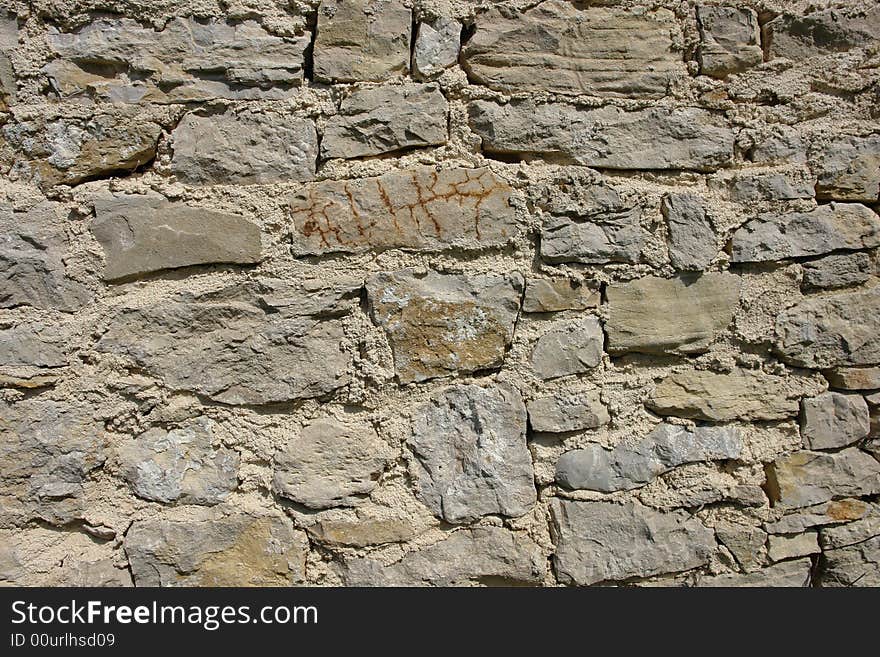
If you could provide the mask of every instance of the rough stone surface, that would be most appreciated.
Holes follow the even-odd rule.
[[[805,558],[796,560],[782,562],[768,567],[756,572],[743,574],[731,573],[701,578],[699,586],[706,587],[782,587],[797,588],[806,587],[810,584],[812,564],[810,559]]]
[[[3,110],[14,101],[17,89],[15,75],[11,59],[12,53],[18,44],[18,22],[16,17],[5,12],[0,12],[0,110]]]
[[[413,74],[417,77],[423,79],[429,79],[437,76],[444,70],[455,64],[458,59],[461,38],[462,26],[458,20],[442,17],[433,20],[418,23],[412,57]]]
[[[818,176],[816,191],[818,197],[839,200],[872,202],[880,199],[880,134],[864,138],[854,137],[833,140],[817,158],[818,162],[814,166]]]
[[[869,512],[870,508],[869,504],[857,499],[843,499],[828,502],[800,509],[787,514],[777,521],[764,525],[768,532],[776,534],[797,534],[810,528],[849,522],[861,519]]]
[[[730,551],[736,561],[743,570],[750,572],[760,569],[765,545],[767,538],[767,532],[757,527],[725,521],[715,526],[716,536],[721,544]]]
[[[565,278],[557,278],[549,279],[533,278],[527,280],[522,310],[528,313],[541,313],[568,310],[583,310],[596,307],[600,304],[600,291],[594,285]]]
[[[182,294],[147,305],[123,309],[95,346],[100,352],[122,355],[173,390],[188,390],[227,404],[262,404],[325,395],[346,384],[351,356],[342,349],[343,330],[339,320],[324,321],[312,315],[293,312],[269,312],[244,296],[225,299],[195,298],[191,295]]]
[[[856,448],[851,447],[834,453],[800,451],[776,460],[768,470],[768,484],[774,497],[781,506],[796,508],[819,504],[838,498],[877,494],[880,490],[880,464],[870,456]]]
[[[194,113],[187,114],[171,133],[172,157],[171,170],[179,180],[193,184],[261,184],[294,181],[314,180],[318,146],[317,134],[313,120],[299,119],[275,112],[257,113],[245,111],[237,114],[229,113],[205,117]]]
[[[413,412],[412,432],[408,442],[416,457],[415,465],[418,495],[435,515],[451,523],[467,522],[489,514],[498,514],[512,517],[521,516],[529,511],[536,501],[532,460],[526,445],[526,409],[518,392],[514,388],[501,387],[489,389],[474,385],[458,385],[446,389]]]
[[[0,203],[0,280],[0,308],[12,308],[20,306],[31,306],[42,309],[56,309],[64,311],[73,311],[89,300],[88,290],[81,284],[67,276],[64,260],[69,244],[60,216],[60,207],[46,201],[19,213],[9,205]]]
[[[868,436],[869,430],[869,410],[864,398],[859,395],[846,395],[835,392],[827,392],[816,397],[804,399],[802,403],[801,431],[805,447],[812,450],[833,449],[847,446]]]
[[[837,549],[852,546],[880,535],[880,508],[876,504],[867,505],[867,509],[863,517],[846,524],[824,527],[819,532],[819,541],[824,549]]]
[[[106,437],[102,425],[92,417],[87,407],[75,406],[49,399],[34,398],[11,404],[0,404],[0,518],[0,526],[37,519],[60,527],[83,517],[83,487],[91,472],[101,467],[106,459]]]
[[[847,390],[873,390],[880,389],[880,367],[849,368],[843,367],[824,373],[832,387]]]
[[[761,63],[763,59],[763,52],[760,45],[757,13],[751,9],[741,9],[734,7],[699,5],[696,10],[700,34],[700,45],[698,51],[701,74],[722,78],[730,74],[740,72]]]
[[[421,381],[454,373],[466,373],[500,366],[511,341],[524,283],[521,274],[481,276],[444,275],[433,272],[422,275],[409,269],[393,273],[384,273],[367,280],[367,291],[373,320],[385,330],[394,353],[394,364],[400,382]]]
[[[714,229],[706,215],[702,199],[695,194],[671,194],[663,198],[663,212],[667,221],[669,234],[668,243],[670,260],[673,266],[680,270],[695,270],[700,271],[706,268],[715,257],[718,251]]]
[[[682,511],[663,513],[652,510],[636,502],[630,502],[622,505],[604,502],[581,502],[554,500],[551,505],[552,525],[557,541],[555,560],[557,575],[562,582],[582,585],[684,571],[699,567],[707,562],[715,544],[713,532]]]
[[[768,537],[768,555],[771,560],[775,562],[815,554],[821,552],[818,541],[818,536],[817,532],[808,532],[793,536],[778,536],[772,535]]]
[[[735,134],[723,118],[704,110],[695,108],[656,108],[628,111],[612,106],[586,110],[555,103],[536,105],[531,99],[502,105],[486,101],[474,101],[469,110],[471,126],[482,139],[484,151],[500,155],[541,155],[566,162],[609,169],[689,169],[701,171],[711,171],[728,165],[732,159]]]
[[[437,86],[432,84],[369,88],[356,91],[342,101],[339,114],[328,120],[321,144],[321,155],[325,158],[353,158],[377,155],[409,148],[444,144],[447,139],[447,102]]]
[[[869,281],[871,264],[868,254],[859,252],[829,256],[803,264],[803,278],[804,286],[808,289],[832,289],[857,285]]]
[[[738,429],[723,427],[697,427],[691,429],[669,424],[661,424],[643,439],[633,444],[620,444],[610,451],[596,444],[564,453],[557,462],[556,481],[569,489],[582,489],[609,492],[637,488],[648,483],[658,476],[682,464],[704,461],[737,459],[742,455],[743,442]]]
[[[384,80],[392,76],[408,73],[410,54],[411,10],[400,0],[323,0],[317,12],[317,34],[314,45],[314,74],[317,80],[343,82]]]
[[[475,33],[462,50],[462,63],[472,81],[502,91],[548,91],[557,93],[656,98],[666,95],[670,81],[685,74],[682,55],[673,49],[674,23],[672,14],[667,11],[635,14],[614,8],[596,7],[581,9],[559,0],[550,0],[524,12],[512,15],[497,7],[477,16]]]
[[[604,335],[597,317],[591,315],[577,321],[556,323],[538,339],[533,348],[530,357],[533,370],[538,377],[546,380],[586,372],[598,365],[602,360]]]
[[[113,280],[169,269],[201,264],[216,263],[254,264],[260,261],[261,253],[260,230],[258,226],[238,215],[217,212],[169,202],[159,194],[104,197],[95,200],[95,219],[91,230],[105,251],[104,279]]]
[[[816,11],[803,16],[785,12],[764,26],[764,40],[770,58],[783,57],[795,60],[824,55],[872,45],[880,38],[880,9],[872,9],[862,16],[853,16],[833,10]]]
[[[746,224],[732,236],[732,262],[760,262],[826,254],[836,250],[856,250],[880,245],[880,217],[866,206],[859,204],[829,203],[811,211],[782,214],[766,214]]]
[[[662,380],[646,403],[649,408],[658,414],[721,422],[737,419],[765,421],[785,419],[797,415],[799,407],[797,398],[798,390],[787,389],[786,379],[760,371],[739,368],[727,373],[719,373],[703,370],[686,370],[674,373]]]
[[[159,517],[134,522],[125,537],[124,545],[136,586],[289,586],[302,582],[305,575],[305,558],[307,543],[304,533],[295,529],[290,520],[281,515],[259,516],[233,511],[224,515],[214,511],[205,510],[185,518]]]
[[[846,548],[825,551],[820,562],[821,568],[819,579],[819,585],[825,587],[875,587],[880,586],[880,536],[876,536],[865,541]]]
[[[594,429],[606,424],[610,421],[609,413],[601,401],[598,391],[584,391],[580,392],[566,391],[533,399],[527,403],[529,422],[533,432],[558,433]]]
[[[476,249],[504,245],[518,233],[517,217],[509,204],[512,189],[488,168],[469,169],[459,168],[441,170],[418,168],[407,172],[391,172],[379,177],[340,181],[326,181],[306,186],[289,197],[289,212],[293,222],[292,239],[295,253],[302,255],[319,255],[329,253],[355,253],[398,248],[417,251],[441,251],[451,249]]]
[[[310,35],[281,37],[270,34],[253,19],[235,23],[222,21],[202,22],[190,17],[172,19],[163,29],[155,30],[130,19],[100,18],[75,32],[48,31],[48,44],[57,58],[47,64],[44,70],[56,92],[62,96],[87,96],[103,101],[131,103],[147,102],[178,103],[203,101],[215,98],[238,99],[283,97],[286,91],[303,83],[304,50],[309,45]]]
[[[153,428],[140,435],[120,442],[116,450],[122,473],[136,495],[148,500],[160,502],[178,502],[184,504],[213,504],[223,501],[238,485],[238,468],[240,460],[238,453],[227,448],[213,446],[213,421],[202,416],[178,428],[168,430]]]
[[[652,354],[669,353],[699,353],[707,350],[718,334],[727,327],[732,318],[740,297],[740,283],[738,277],[725,273],[707,273],[700,276],[687,275],[672,279],[646,277],[627,283],[608,286],[607,293],[609,313],[606,325],[609,352],[614,354],[637,352]]]
[[[779,173],[756,173],[737,171],[731,172],[721,172],[708,180],[709,188],[722,190],[728,194],[731,200],[742,203],[752,203],[758,201],[781,201],[805,199],[811,199],[815,197],[815,179],[805,177],[801,175],[787,175]]]
[[[574,218],[566,216],[551,217],[543,224],[541,234],[541,257],[552,263],[560,262],[603,263],[613,262],[634,263],[639,261],[645,238],[640,222],[641,212],[636,208],[630,208],[597,217],[580,217]]]
[[[840,366],[857,366],[880,364],[880,334],[877,329],[880,316],[880,286],[870,289],[806,300],[795,306],[780,313],[776,319],[777,351],[782,359],[794,365],[812,368],[828,368]]]
[[[369,556],[347,560],[342,567],[342,580],[348,586],[455,586],[481,584],[540,584],[544,578],[546,564],[537,545],[527,536],[497,527],[480,527],[452,532],[447,538],[427,547],[410,552],[397,562],[387,565]]]
[[[357,504],[375,488],[379,478],[389,463],[391,456],[389,448],[378,436],[373,428],[364,422],[347,425],[331,420],[317,420],[303,428],[298,437],[291,440],[274,458],[273,488],[281,496],[313,509],[324,509],[336,506],[352,506]]]
[[[390,543],[404,542],[413,537],[416,533],[411,523],[405,519],[379,519],[360,518],[351,521],[341,520],[323,520],[316,523],[309,531],[310,536],[321,543],[330,545],[359,548]]]

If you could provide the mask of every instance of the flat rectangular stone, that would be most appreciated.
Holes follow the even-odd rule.
[[[475,101],[469,105],[470,126],[482,139],[483,150],[491,154],[547,157],[552,160],[599,168],[628,170],[675,169],[711,171],[732,163],[735,134],[724,117],[705,110],[689,107],[670,108],[662,107],[628,111],[612,106],[590,109],[579,109],[572,106],[554,103],[536,105],[532,100],[514,100],[504,106],[487,101]]]
[[[696,13],[700,35],[700,44],[698,51],[701,74],[719,78],[723,78],[730,74],[740,72],[763,62],[763,52],[760,45],[758,17],[754,10],[746,8],[700,5]]]
[[[402,85],[370,88],[357,90],[342,100],[338,114],[327,119],[321,144],[321,155],[325,158],[353,158],[378,155],[415,147],[439,145],[447,142],[447,125],[448,103],[436,84],[408,84]]]
[[[783,57],[796,60],[846,51],[875,44],[880,37],[880,8],[875,8],[860,16],[853,15],[834,9],[815,11],[805,15],[783,13],[767,23],[764,27],[764,43],[770,58]]]
[[[576,281],[566,278],[545,279],[541,278],[527,279],[526,289],[523,304],[523,312],[538,313],[571,310],[582,310],[597,307],[601,301],[599,288],[593,284]]]
[[[260,228],[240,216],[206,210],[168,201],[159,194],[131,195],[99,198],[95,202],[95,219],[91,230],[105,251],[104,279],[114,280],[161,270],[208,263],[227,263],[252,264],[260,261]]]
[[[561,391],[556,393],[535,398],[527,403],[529,421],[532,431],[539,432],[559,433],[597,428],[608,423],[610,418],[607,408],[601,401],[598,391]]]
[[[313,53],[315,79],[322,81],[335,82],[380,81],[395,75],[405,74],[409,71],[412,22],[411,9],[400,0],[322,0],[317,12],[317,30]]]
[[[835,137],[816,154],[814,165],[818,177],[816,191],[818,197],[824,199],[876,202],[880,196],[880,135],[865,137]]]
[[[831,453],[807,451],[799,451],[777,459],[768,470],[768,489],[773,500],[783,507],[796,508],[816,505],[835,499],[880,494],[880,463],[871,456],[855,447],[850,447],[840,451]]]
[[[686,76],[683,54],[674,48],[672,39],[680,33],[678,23],[671,11],[636,12],[610,7],[580,7],[560,0],[548,0],[535,7],[515,12],[494,8],[477,15],[475,32],[462,51],[462,63],[471,81],[505,92],[538,91],[620,97],[660,98],[666,94],[671,81]]]
[[[239,184],[270,183],[313,180],[315,176],[318,142],[314,121],[265,110],[256,112],[246,111],[207,116],[190,113],[183,117],[171,134],[172,157],[171,170],[180,181],[197,184]]]
[[[876,390],[880,389],[880,367],[849,368],[845,367],[826,372],[825,375],[832,387],[847,390]]]
[[[232,99],[281,98],[290,95],[303,81],[304,52],[310,42],[310,34],[293,37],[281,37],[268,33],[257,21],[248,19],[237,23],[213,21],[203,22],[189,16],[171,19],[161,30],[154,30],[128,18],[99,18],[76,32],[65,33],[51,27],[47,38],[50,49],[58,57],[44,68],[55,91],[64,97],[87,95],[102,101],[133,103],[151,102],[162,103],[198,102],[218,98]]]
[[[294,255],[318,255],[337,252],[354,253],[398,248],[417,251],[436,252],[451,249],[478,249],[506,244],[519,232],[519,225],[515,213],[509,202],[512,190],[509,185],[487,168],[471,169],[457,168],[438,171],[433,168],[423,167],[407,171],[394,171],[378,177],[339,181],[326,181],[305,186],[288,198],[288,209],[293,222],[292,237]]]
[[[366,289],[374,322],[385,329],[394,354],[395,369],[401,383],[420,381],[452,374],[473,372],[501,366],[513,336],[514,324],[518,315],[524,282],[519,272],[468,276],[430,272],[424,275],[412,269],[377,274],[366,281]]]
[[[698,276],[689,274],[672,279],[648,277],[625,283],[609,285],[606,292],[609,312],[606,324],[609,352],[619,354],[628,352],[655,353],[699,353],[706,350],[717,334],[727,327],[739,302],[740,278],[732,274],[711,272]]]
[[[854,250],[874,247],[880,245],[880,216],[864,205],[856,203],[832,203],[821,205],[812,211],[781,214],[766,213],[747,223],[735,232],[732,238],[731,262],[763,262],[797,257],[814,256],[845,249]]]

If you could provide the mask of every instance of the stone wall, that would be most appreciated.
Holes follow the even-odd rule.
[[[622,0],[605,2],[450,0],[2,0],[0,26],[0,581],[13,584],[146,585],[880,585],[880,9],[873,0]]]

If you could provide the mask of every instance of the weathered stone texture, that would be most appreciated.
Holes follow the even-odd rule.
[[[321,520],[308,530],[310,536],[321,543],[328,545],[360,548],[370,546],[391,543],[403,542],[413,537],[416,532],[410,520],[400,518],[382,519],[358,518],[354,520]]]
[[[826,372],[825,375],[832,387],[847,390],[873,390],[880,389],[880,367],[874,367],[852,368],[844,367]]]
[[[880,245],[880,217],[866,206],[859,204],[830,203],[811,211],[785,214],[766,214],[749,222],[737,231],[732,238],[732,262],[758,262],[778,260],[789,258],[820,255],[843,249],[854,250],[873,247]]]
[[[597,391],[566,391],[536,398],[527,403],[529,422],[533,432],[559,433],[597,428],[610,422],[610,416]]]
[[[664,197],[662,209],[668,225],[669,236],[668,243],[670,260],[675,269],[700,271],[705,269],[718,253],[715,232],[710,221],[707,217],[702,199],[695,194],[671,194]]]
[[[228,298],[197,297],[184,293],[143,306],[123,309],[97,343],[97,351],[124,356],[172,389],[195,392],[226,404],[262,404],[325,395],[346,384],[351,356],[342,347],[344,333],[339,319],[319,319],[320,308],[310,313],[300,313],[293,309],[262,307],[242,292],[231,290]]]
[[[368,88],[356,91],[342,101],[338,114],[327,121],[321,145],[321,155],[325,158],[353,158],[383,154],[414,147],[444,144],[447,138],[447,102],[436,84]]]
[[[880,199],[880,134],[863,138],[856,137],[834,138],[818,155],[815,167],[818,177],[816,192],[818,197],[839,200],[872,202]],[[880,22],[880,12],[876,15]],[[878,28],[878,38],[880,38],[880,28]]]
[[[869,254],[860,252],[837,255],[830,255],[815,261],[804,263],[803,268],[803,284],[808,289],[831,289],[856,285],[866,282],[870,278],[871,264]]]
[[[0,523],[4,526],[23,524],[33,519],[60,526],[82,518],[84,485],[91,472],[102,466],[107,456],[107,439],[101,422],[93,418],[88,407],[48,399],[35,398],[11,404],[0,403],[0,510]]]
[[[42,309],[56,309],[64,311],[73,311],[89,301],[90,295],[86,287],[67,276],[64,260],[67,254],[69,244],[62,218],[60,206],[49,202],[42,202],[23,212],[14,211],[10,204],[0,202],[0,291],[0,308],[13,308],[19,306],[30,306]]]
[[[632,489],[645,485],[658,476],[682,464],[704,461],[738,459],[743,452],[743,441],[737,429],[722,427],[696,427],[691,430],[675,425],[661,424],[643,439],[633,444],[620,444],[610,451],[596,444],[564,453],[557,462],[556,477],[557,482],[569,489],[582,489],[609,492]]]
[[[417,493],[435,515],[451,523],[468,522],[490,513],[514,517],[526,514],[536,501],[532,460],[526,445],[526,409],[517,390],[503,386],[489,389],[473,385],[460,385],[446,389],[413,412],[412,432],[408,442],[416,457]]]
[[[593,7],[581,9],[560,0],[550,0],[522,13],[512,14],[496,7],[476,17],[476,32],[463,49],[462,62],[472,81],[505,92],[540,91],[573,94],[655,98],[665,95],[671,81],[686,74],[682,54],[673,48],[673,38],[678,29],[671,12],[664,10],[636,14],[615,8]]]
[[[594,285],[564,278],[546,279],[534,278],[527,280],[525,293],[523,301],[523,311],[530,313],[539,313],[569,310],[584,310],[598,306],[600,302],[600,293],[598,288]]]
[[[354,506],[376,487],[379,478],[391,459],[391,450],[370,425],[363,421],[349,425],[330,420],[317,420],[304,427],[297,438],[291,439],[275,457],[273,486],[277,494],[313,509],[322,509],[338,506]]]
[[[178,502],[184,504],[213,504],[223,501],[238,485],[238,469],[240,458],[236,451],[223,447],[213,447],[213,422],[205,417],[200,417],[182,426],[168,430],[153,428],[140,435],[121,440],[116,449],[123,476],[137,496],[159,502]]]
[[[576,164],[611,169],[686,169],[709,171],[726,166],[732,161],[735,133],[723,118],[705,110],[687,107],[673,109],[664,107],[628,111],[612,106],[586,110],[577,109],[572,106],[552,103],[537,105],[530,99],[502,105],[486,101],[474,101],[469,108],[471,126],[482,139],[484,151],[495,154],[540,155]]]
[[[411,11],[401,0],[323,0],[317,12],[317,34],[314,45],[314,72],[316,79],[324,81],[352,82],[357,81],[379,81],[408,72],[410,59]]]
[[[14,101],[17,89],[15,74],[10,56],[18,44],[18,22],[15,16],[5,12],[0,12],[0,111],[4,110],[10,104]]]
[[[532,349],[530,360],[535,374],[542,379],[550,379],[587,372],[598,365],[602,360],[604,335],[597,316],[588,316],[583,319],[572,322],[563,322],[552,325],[551,329],[539,338]]]
[[[853,447],[832,453],[800,451],[776,460],[768,470],[768,484],[772,495],[781,506],[797,508],[819,504],[838,498],[874,495],[880,492],[880,463],[867,454]]]
[[[805,447],[812,450],[833,449],[847,446],[868,436],[869,430],[869,412],[867,404],[861,395],[846,395],[835,392],[828,392],[816,397],[804,399],[802,405],[801,431]]]
[[[871,365],[880,363],[880,333],[877,328],[880,315],[880,286],[865,290],[806,300],[795,306],[780,313],[776,319],[777,351],[784,361],[803,367],[818,368]]]
[[[201,264],[216,263],[254,264],[260,261],[261,245],[259,227],[238,215],[217,212],[168,201],[160,195],[126,195],[95,199],[95,219],[91,230],[105,251],[104,279],[113,280],[169,269]]]
[[[341,181],[326,181],[306,186],[288,197],[288,209],[293,222],[292,237],[294,252],[299,255],[317,255],[329,253],[355,253],[396,248],[419,251],[441,251],[451,249],[478,249],[506,244],[518,233],[518,223],[514,210],[509,204],[512,191],[509,185],[487,168],[471,169],[457,168],[438,171],[432,168],[418,168],[405,172],[391,172],[378,177]]]
[[[797,415],[799,389],[787,386],[787,379],[758,371],[738,368],[728,373],[719,373],[703,370],[686,370],[672,374],[661,381],[646,404],[653,411],[660,414],[712,421],[727,421],[736,419],[753,420],[778,420]]]
[[[850,522],[859,520],[867,515],[871,508],[869,504],[858,499],[841,499],[799,509],[788,513],[780,519],[764,525],[768,532],[775,534],[796,534],[811,528]]]
[[[700,276],[686,275],[673,279],[647,277],[626,283],[609,285],[607,293],[609,313],[606,325],[609,352],[613,354],[636,352],[652,354],[667,353],[699,353],[706,350],[716,337],[731,321],[739,301],[740,282],[738,277],[727,273],[707,273]]]
[[[810,559],[805,558],[791,561],[785,561],[751,573],[742,574],[738,573],[730,573],[700,578],[699,586],[706,587],[782,587],[799,588],[806,587],[810,584],[812,563]]]
[[[467,276],[439,274],[435,272],[420,274],[412,270],[403,270],[398,272],[378,274],[367,281],[367,291],[373,320],[385,330],[394,353],[394,361],[398,379],[402,382],[422,381],[455,373],[466,373],[500,366],[513,336],[514,323],[517,317],[524,283],[521,274]]]
[[[171,134],[172,156],[171,170],[179,180],[193,184],[261,184],[294,181],[314,180],[318,146],[317,132],[313,121],[274,112],[257,113],[245,111],[203,117],[194,113],[186,114]]]
[[[305,576],[305,560],[308,544],[304,533],[294,528],[290,520],[281,514],[260,516],[229,510],[227,514],[204,510],[182,518],[160,516],[146,520],[135,521],[125,536],[124,546],[136,586],[288,586],[301,583]]]
[[[804,15],[785,13],[775,18],[764,26],[764,39],[770,58],[783,57],[796,60],[870,46],[880,39],[880,9],[869,10],[864,16],[853,16],[833,10],[817,11]]]
[[[76,185],[92,179],[131,172],[153,160],[156,156],[158,142],[163,128],[148,114],[132,107],[118,108],[104,112],[99,109],[66,113],[56,108],[47,111],[32,107],[19,107],[14,109],[13,120],[2,127],[2,133],[8,144],[16,151],[15,166],[24,176],[45,187],[61,184]]]
[[[521,533],[508,531],[499,527],[477,527],[453,532],[446,538],[427,547],[410,552],[397,562],[387,565],[371,557],[347,559],[341,568],[343,582],[350,586],[455,586],[481,584],[539,584],[543,581],[546,569],[546,561],[534,541]]]
[[[562,582],[581,585],[643,577],[664,573],[679,572],[696,568],[706,563],[715,545],[713,532],[682,511],[663,513],[648,508],[636,502],[629,502],[622,505],[604,502],[581,502],[554,500],[551,505],[552,513],[552,525],[557,544],[555,563],[558,577]]]
[[[160,30],[154,30],[128,18],[100,18],[75,32],[67,33],[51,29],[48,35],[49,46],[59,58],[50,62],[44,69],[54,90],[63,97],[86,95],[105,101],[129,103],[151,102],[166,103],[196,102],[219,98],[234,99],[279,98],[289,94],[289,89],[302,83],[305,50],[310,40],[309,35],[281,37],[270,34],[254,20],[231,23],[216,21],[203,22],[193,18],[175,18]]]
[[[429,79],[437,76],[444,70],[454,65],[458,59],[461,39],[462,25],[458,20],[440,17],[433,20],[418,23],[412,57],[413,74],[417,77],[423,79]]]
[[[701,5],[696,10],[700,33],[700,45],[698,51],[701,74],[722,78],[733,73],[737,73],[759,64],[763,61],[763,53],[760,45],[757,13],[751,9],[741,9],[733,7]]]

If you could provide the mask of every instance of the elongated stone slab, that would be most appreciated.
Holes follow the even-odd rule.
[[[673,37],[679,30],[673,13],[665,10],[637,13],[618,8],[592,7],[581,9],[570,3],[557,0],[549,0],[523,12],[509,12],[496,7],[477,16],[475,33],[463,49],[462,62],[472,81],[505,92],[538,91],[572,94],[590,94],[603,96],[657,98],[665,95],[671,80],[686,75],[682,53],[673,50]]]
[[[795,365],[811,368],[827,368],[841,366],[859,366],[880,364],[880,287],[806,300],[779,314],[776,319],[777,352],[783,360]]]
[[[56,91],[63,96],[77,96],[85,94],[104,101],[134,103],[150,102],[165,103],[196,102],[215,98],[240,99],[284,97],[303,81],[304,52],[310,41],[310,34],[293,37],[281,37],[270,34],[254,19],[231,23],[214,21],[204,22],[189,17],[173,19],[160,30],[144,27],[132,19],[101,18],[72,33],[63,33],[51,27],[48,37],[48,45],[58,58],[50,62],[44,69]]]
[[[104,279],[113,280],[168,269],[207,263],[227,263],[252,264],[260,261],[260,231],[258,226],[237,215],[227,214],[170,202],[161,196],[150,194],[99,198],[95,202],[95,220],[91,230],[105,251]]]
[[[704,110],[690,107],[676,108],[657,107],[643,110],[628,111],[612,106],[584,110],[568,105],[550,103],[537,105],[530,100],[516,100],[502,106],[488,101],[475,101],[469,106],[470,126],[482,139],[483,149],[489,153],[504,155],[542,155],[569,163],[608,169],[682,169],[710,171],[726,166],[732,162],[735,133],[723,117]]]
[[[880,464],[871,456],[855,447],[850,447],[834,453],[799,451],[777,459],[768,470],[768,488],[773,499],[783,507],[798,508],[816,505],[835,499],[880,494]]]
[[[880,216],[864,205],[853,203],[829,203],[811,211],[785,214],[766,214],[749,222],[733,234],[732,241],[732,262],[759,262],[825,254],[836,250],[869,248],[880,245]]]
[[[288,209],[293,223],[291,237],[295,255],[318,255],[337,252],[352,253],[400,248],[409,250],[433,252],[451,249],[475,249],[504,245],[518,233],[518,222],[509,202],[512,188],[487,168],[469,169],[460,168],[437,171],[433,168],[419,168],[411,171],[389,173],[378,177],[341,181],[327,181],[308,185],[288,197]]]
[[[658,476],[682,464],[703,461],[736,459],[740,457],[743,449],[743,442],[738,429],[725,427],[696,427],[691,429],[663,423],[635,445],[623,444],[609,450],[594,444],[564,453],[557,462],[556,481],[568,489],[582,489],[609,492],[632,489],[645,485]]]
[[[610,285],[607,290],[609,317],[605,327],[608,337],[608,352],[617,354],[629,352],[654,353],[698,353],[706,350],[717,334],[729,324],[739,301],[740,285],[739,277],[726,273],[712,273],[700,276],[689,274],[673,279],[646,277],[622,284]]]

